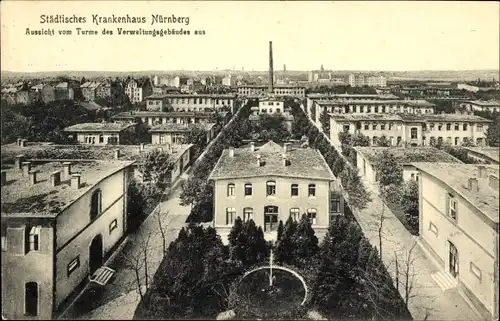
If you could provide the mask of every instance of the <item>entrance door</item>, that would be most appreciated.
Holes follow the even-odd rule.
[[[456,248],[452,242],[449,242],[449,271],[451,275],[455,278],[458,276],[459,271],[458,252],[457,248]]]
[[[264,231],[267,232],[273,231],[277,230],[278,224],[278,207],[276,206],[266,206],[264,209],[264,222],[265,220]]]
[[[102,266],[103,254],[102,238],[101,234],[98,234],[92,241],[89,251],[89,262],[90,274],[92,275],[96,270]]]

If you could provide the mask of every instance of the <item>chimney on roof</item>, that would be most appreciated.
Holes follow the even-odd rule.
[[[27,143],[27,140],[26,139],[22,139],[21,142],[21,147],[26,147]]]
[[[21,146],[21,142],[22,138],[18,137],[20,138],[17,138],[17,145],[20,146]]]
[[[478,178],[482,178],[486,176],[486,167],[484,165],[481,165],[477,166],[477,174]]]
[[[72,174],[71,179],[71,187],[75,189],[79,189],[80,187],[81,179],[81,175],[79,174]]]
[[[37,183],[37,172],[39,171],[35,170],[31,170],[27,173],[29,174],[30,182],[33,186],[34,185]]]
[[[7,180],[6,171],[1,171],[1,186],[7,185],[6,184]]]
[[[499,187],[499,182],[498,177],[497,177],[494,175],[490,175],[489,178],[489,186],[496,191],[498,191]]]
[[[284,153],[287,153],[291,151],[291,143],[284,143],[283,149]]]
[[[20,170],[22,169],[22,163],[23,163],[25,159],[25,155],[21,155],[23,154],[15,156],[15,169]]]
[[[61,171],[55,171],[51,173],[51,186],[54,187],[60,184],[61,180]]]
[[[115,159],[119,159],[121,155],[120,154],[120,149],[115,149],[114,152],[114,157]]]
[[[255,150],[255,142],[250,142],[250,149],[253,153]]]
[[[268,90],[271,95],[274,91],[274,83],[273,64],[273,58],[272,45],[272,41],[269,41],[269,86]]]
[[[22,162],[22,164],[23,176],[27,177],[29,174],[29,172],[31,168],[31,162]]]
[[[468,179],[468,189],[473,192],[477,192],[479,189],[478,182],[477,178],[473,177],[472,177]]]
[[[263,161],[261,159],[261,155],[257,155],[257,164],[259,167],[263,165]]]
[[[229,157],[234,157],[234,147],[229,147]]]
[[[65,162],[63,163],[64,179],[69,179],[71,175],[71,162]]]

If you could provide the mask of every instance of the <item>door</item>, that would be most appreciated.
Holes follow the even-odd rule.
[[[89,253],[89,264],[90,274],[92,275],[96,270],[102,266],[103,255],[102,238],[101,234],[95,236],[90,246]]]
[[[458,276],[459,271],[458,252],[457,248],[456,248],[452,242],[449,242],[449,271],[451,275],[455,278]]]
[[[278,207],[276,206],[266,206],[264,209],[264,222],[265,220],[264,228],[264,232],[269,232],[277,230],[278,224]]]

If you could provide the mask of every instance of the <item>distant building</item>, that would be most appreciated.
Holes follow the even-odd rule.
[[[431,147],[410,147],[406,148],[388,147],[359,147],[355,147],[357,161],[356,163],[360,174],[364,176],[367,182],[371,184],[378,184],[378,169],[376,166],[377,158],[385,151],[389,151],[394,157],[397,163],[403,167],[403,179],[406,183],[411,180],[418,182],[419,178],[417,169],[411,163],[423,161],[428,162],[453,163],[462,163],[461,161],[444,151]]]
[[[222,85],[226,86],[231,87],[235,86],[236,78],[230,75],[228,75],[222,79]]]
[[[182,144],[186,135],[196,127],[206,131],[206,142],[209,143],[215,136],[215,124],[213,123],[196,124],[190,123],[179,124],[169,123],[164,124],[159,124],[152,127],[149,131],[151,134],[152,140],[152,144],[167,144],[171,145]]]
[[[362,87],[366,86],[371,87],[386,87],[387,85],[387,80],[385,76],[366,76],[362,74],[350,74],[348,78],[349,85],[352,87]]]
[[[74,98],[74,90],[71,85],[67,82],[61,82],[55,86],[55,100],[73,100]]]
[[[65,128],[64,131],[76,135],[76,139],[80,144],[114,145],[126,143],[128,142],[129,138],[135,134],[135,123],[129,123],[125,124],[121,123],[81,123]]]
[[[56,97],[55,96],[55,88],[51,85],[48,84],[44,85],[40,93],[41,99],[44,103],[48,103],[54,101],[55,101]]]
[[[23,89],[16,92],[15,101],[17,104],[26,105],[31,103],[37,99],[37,93],[32,91],[28,89]]]
[[[471,302],[482,315],[485,320],[497,320],[499,303],[499,259],[499,172],[498,165],[481,166],[465,164],[437,163],[413,163],[419,172],[419,238],[427,255],[439,265],[440,271],[431,276],[436,279],[440,279],[448,288],[455,288]]]
[[[467,84],[457,84],[457,89],[462,90],[466,90],[470,92],[478,92],[480,88],[477,86],[475,86]]]
[[[227,237],[237,217],[245,221],[253,219],[257,226],[262,226],[266,240],[276,240],[276,233],[280,219],[283,223],[290,217],[295,220],[299,220],[303,214],[307,215],[310,219],[318,237],[322,238],[329,227],[331,214],[330,194],[335,178],[319,151],[313,149],[292,147],[289,143],[282,147],[271,141],[257,148],[253,143],[250,147],[225,149],[208,179],[214,182],[214,226],[224,242],[228,242]]]
[[[101,82],[86,82],[80,86],[84,100],[87,101],[93,101],[96,99],[97,95],[97,89],[100,85],[101,87]]]
[[[78,286],[87,280],[94,272],[99,273],[99,269],[125,234],[127,229],[126,222],[127,186],[133,161],[77,161],[64,163],[33,160],[28,161],[18,156],[15,165],[2,170],[2,185],[8,179],[9,185],[2,186],[1,239],[2,237],[2,317],[13,320],[17,319],[46,320],[53,319],[63,303]]]
[[[485,112],[483,111],[494,112],[500,112],[500,102],[495,100],[487,101],[483,101],[477,100],[475,101],[467,101],[460,103],[460,107],[464,108],[469,111],[480,111]]]
[[[171,108],[175,111],[205,111],[207,112],[217,110],[227,110],[235,113],[239,105],[236,95],[232,94],[187,94],[169,93],[171,94],[160,95],[156,95],[148,98],[156,101],[161,100],[167,108]],[[152,107],[154,105],[152,101],[151,103]]]
[[[120,82],[111,80],[108,79],[100,83],[100,84],[96,89],[96,98],[107,99],[105,98],[110,98],[113,100],[120,100],[123,96],[125,94],[124,89],[121,84]]]
[[[330,114],[330,138],[333,143],[340,147],[340,142],[338,136],[339,132],[346,131],[352,134],[359,133],[369,137],[372,144],[375,145],[379,138],[384,135],[388,138],[392,146],[401,146],[405,145],[418,146],[431,146],[435,144],[446,144],[454,146],[459,146],[466,141],[471,141],[480,146],[486,145],[486,132],[489,125],[492,121],[484,118],[472,115],[452,114],[422,114],[418,115],[398,113],[399,114]]]
[[[145,97],[150,96],[153,91],[153,87],[149,78],[145,78],[137,80],[132,78],[127,84],[125,88],[125,92],[129,98],[131,103],[138,103],[143,101]]]
[[[137,111],[133,112],[124,112],[111,116],[112,121],[119,123],[141,123],[148,127],[151,127],[160,124],[165,124],[170,123],[177,124],[200,123],[202,124],[210,122],[213,112],[169,112],[147,111]],[[219,112],[225,124],[229,121],[230,115],[226,112]]]
[[[302,98],[305,97],[305,86],[289,85],[273,85],[273,94],[276,96],[282,96],[282,97],[286,96]],[[268,93],[268,86],[264,85],[241,85],[243,86],[238,86],[237,91],[239,95],[247,96],[250,95],[263,95]]]

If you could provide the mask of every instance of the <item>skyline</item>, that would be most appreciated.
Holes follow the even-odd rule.
[[[317,70],[322,64],[326,70],[353,71],[378,71],[397,72],[412,71],[499,70],[499,38],[500,4],[496,2],[374,2],[209,2],[123,2],[118,9],[113,1],[94,2],[89,6],[80,1],[56,2],[21,2],[5,1],[1,3],[2,33],[2,70],[13,72],[50,72],[73,71],[132,72],[182,70],[197,71],[233,70],[238,71],[266,71],[268,63],[268,42],[273,41],[275,70],[279,72],[285,63],[289,71]],[[100,33],[102,29],[172,28],[173,26],[207,31],[204,36],[105,36]],[[78,27],[100,31],[98,36],[24,36],[25,29]],[[144,16],[148,23],[141,25],[122,25],[101,24],[97,26],[91,23],[92,13],[102,16],[119,15]],[[87,23],[70,25],[40,24],[41,14],[50,15],[87,16]],[[152,14],[190,16],[190,25],[178,24],[149,25]]]

